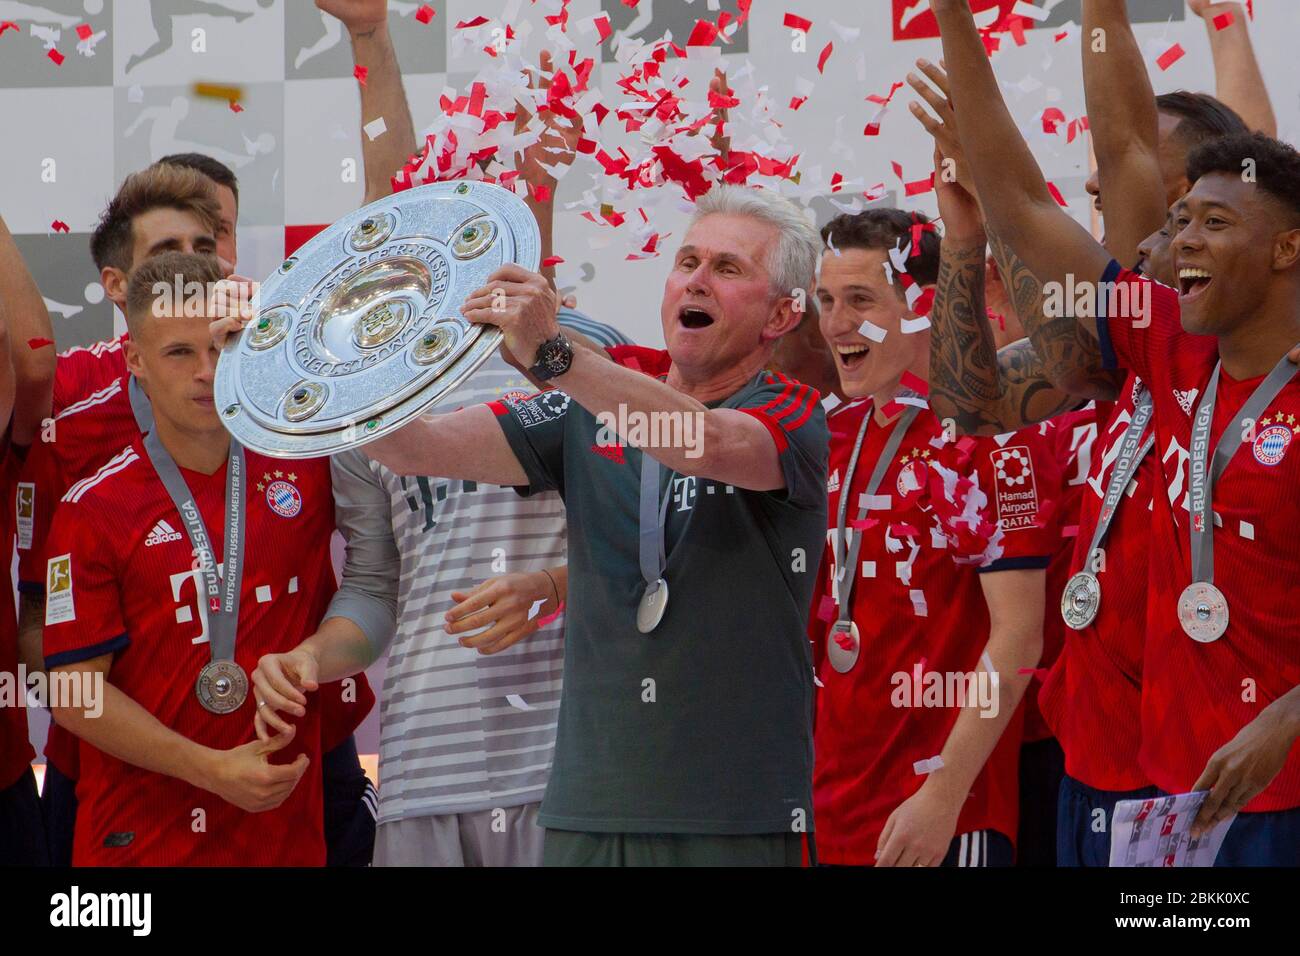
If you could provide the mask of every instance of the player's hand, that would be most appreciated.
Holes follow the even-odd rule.
[[[515,264],[506,264],[494,271],[484,286],[470,293],[462,307],[462,315],[469,321],[494,325],[502,329],[505,337],[505,346],[516,359],[529,366],[534,363],[539,346],[560,332],[556,316],[558,309],[558,297],[550,282],[544,277]]]
[[[216,752],[216,765],[206,788],[228,802],[248,812],[261,812],[279,807],[290,794],[307,769],[310,762],[306,754],[300,754],[293,763],[282,765],[270,764],[269,756],[285,746],[294,738],[293,728],[289,732],[268,740],[256,740],[230,750]]]
[[[237,336],[258,311],[259,283],[244,276],[233,275],[214,284],[209,303],[209,314],[213,316],[208,328],[214,345],[218,350],[223,349],[232,336]]]
[[[938,150],[949,163],[944,166],[952,171],[949,175],[972,196],[976,195],[959,137],[953,108],[950,100],[948,76],[943,68],[923,59],[915,62],[917,67],[930,83],[916,73],[909,73],[906,78],[909,85],[931,108],[933,115],[917,102],[909,103],[910,112],[932,137]],[[936,188],[943,177],[936,176]]]
[[[558,610],[557,591],[545,571],[529,573],[512,573],[484,581],[468,592],[452,592],[452,600],[459,602],[447,612],[445,631],[454,635],[485,628],[481,633],[459,638],[462,646],[476,648],[482,654],[495,654],[513,645],[539,630],[539,620]],[[538,600],[544,602],[530,618],[530,612]]]
[[[271,740],[273,733],[291,733],[295,727],[279,715],[282,711],[301,718],[306,712],[306,693],[318,690],[318,663],[314,655],[300,647],[290,652],[264,655],[251,675],[256,703],[255,728],[258,738],[263,741]]]
[[[977,201],[961,184],[944,180],[946,168],[943,163],[943,156],[937,147],[934,152],[935,172],[935,185],[939,214],[944,227],[943,240],[963,244],[979,243],[981,247],[986,240],[986,232],[982,212]]]
[[[563,307],[571,310],[577,308],[578,301],[576,295],[571,293],[563,298],[561,301]],[[1297,353],[1300,353],[1300,348],[1297,348]]]
[[[577,145],[586,128],[580,115],[573,117],[562,117],[552,110],[548,110],[543,114],[544,130],[540,138],[517,156],[517,163],[521,177],[532,187],[545,186],[553,188],[556,180],[545,166],[571,165],[576,157]],[[542,50],[539,59],[539,70],[526,70],[529,90],[548,90],[555,70],[550,50]],[[523,133],[533,115],[521,105],[516,104],[516,133]]]
[[[1281,770],[1296,738],[1295,734],[1277,714],[1266,709],[1239,731],[1236,736],[1212,755],[1206,767],[1192,788],[1192,792],[1210,790],[1193,825],[1192,834],[1199,836],[1244,807],[1248,802],[1265,789]]]
[[[938,866],[946,856],[955,833],[961,802],[954,802],[927,781],[919,790],[896,808],[887,820],[878,843],[875,863],[876,867],[889,867]]]
[[[387,24],[387,0],[315,0],[318,9],[337,18],[346,26],[350,33],[362,33]]]

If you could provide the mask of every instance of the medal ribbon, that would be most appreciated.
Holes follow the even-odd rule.
[[[861,530],[854,536],[851,546],[847,543],[845,522],[852,481],[867,431],[874,413],[874,408],[867,413],[860,428],[844,479],[837,514],[835,550],[845,547],[848,553],[838,575],[839,617],[835,626],[847,628],[851,625],[851,597],[857,574],[848,574],[849,570],[856,567],[863,535]],[[874,494],[893,460],[910,426],[920,412],[917,406],[908,406],[896,422],[874,468],[863,494],[857,520],[862,521],[868,512],[867,499]]]
[[[1189,488],[1191,557],[1193,582],[1214,583],[1212,489],[1244,442],[1241,438],[1242,427],[1247,420],[1255,421],[1300,370],[1285,355],[1254,391],[1230,424],[1221,435],[1213,454],[1213,459],[1207,476],[1208,445],[1221,370],[1221,361],[1217,363],[1195,414],[1192,430],[1189,466]]]
[[[208,613],[212,661],[234,659],[240,599],[245,518],[243,505],[244,489],[244,449],[231,437],[227,469],[226,494],[225,573],[223,578],[217,575],[217,564],[202,517],[191,493],[173,458],[163,445],[154,429],[145,437],[144,446],[154,468],[182,519],[194,551],[200,560],[199,572],[204,585],[200,592],[200,613]],[[220,597],[217,612],[211,609],[212,598]]]
[[[133,375],[128,375],[128,394],[134,418],[138,429],[142,435],[148,433],[153,429],[154,421],[151,404]]]
[[[639,519],[639,559],[640,569],[647,586],[646,594],[654,593],[666,567],[665,532],[667,507],[671,496],[672,482],[670,478],[661,503],[658,498],[661,466],[646,450],[642,449]]]
[[[1153,414],[1153,402],[1146,388],[1142,387],[1138,394],[1131,420],[1122,439],[1117,459],[1103,499],[1103,506],[1085,558],[1085,567],[1079,570],[1086,570],[1108,532],[1122,495],[1142,461],[1153,446],[1155,439],[1154,432],[1138,447],[1140,441]]]

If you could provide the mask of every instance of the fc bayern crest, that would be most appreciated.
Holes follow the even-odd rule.
[[[1268,466],[1275,466],[1282,461],[1292,441],[1292,432],[1289,427],[1275,424],[1266,428],[1257,435],[1252,448],[1254,458],[1261,464]]]
[[[276,480],[267,487],[266,498],[269,507],[277,514],[286,518],[295,517],[302,509],[302,497],[295,485],[290,482],[282,480]]]

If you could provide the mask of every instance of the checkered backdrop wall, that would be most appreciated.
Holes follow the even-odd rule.
[[[360,203],[363,185],[344,176],[345,160],[360,162],[359,97],[346,30],[307,0],[0,0],[0,23],[13,22],[0,38],[0,207],[50,307],[59,348],[105,339],[121,329],[88,254],[88,238],[99,213],[126,174],[167,153],[195,150],[211,154],[234,168],[241,182],[239,272],[256,278],[270,274],[284,255],[286,234],[332,221]],[[939,57],[929,0],[754,0],[748,21],[724,43],[689,48],[690,75],[701,85],[719,64],[772,94],[786,154],[800,153],[799,180],[778,187],[812,207],[819,223],[880,185],[880,201],[934,214],[933,192],[907,197],[903,186],[929,173],[932,145],[903,106],[910,91],[901,91],[882,118],[868,94],[886,95],[919,56]],[[649,226],[632,218],[620,229],[584,220],[582,196],[602,170],[584,156],[558,186],[556,241],[561,285],[575,289],[582,308],[645,344],[662,343],[657,304],[671,249],[689,211],[675,186],[628,198],[625,211],[646,207],[661,240],[661,255],[638,259]],[[1005,93],[1046,171],[1082,222],[1091,216],[1082,191],[1088,168],[1087,139],[1044,130],[1043,111],[1055,107],[1069,120],[1084,114],[1079,53],[1080,0],[1035,0],[1041,11],[1021,46],[1007,38],[996,62]],[[547,43],[545,15],[560,13],[562,0],[436,0],[428,23],[416,18],[421,3],[390,0],[389,22],[418,134],[439,114],[440,93],[466,89],[491,58],[456,25],[481,16],[508,22],[532,58]],[[592,81],[610,108],[627,99],[614,83],[624,71],[614,47],[622,35],[649,42],[669,34],[683,45],[698,21],[737,11],[736,0],[571,0],[568,30],[584,54],[598,39],[587,20],[605,12],[612,28]],[[1128,0],[1158,91],[1214,89],[1205,26],[1178,0]],[[1290,63],[1300,15],[1296,0],[1255,0],[1253,35],[1284,138],[1295,141],[1300,125],[1297,79]],[[196,82],[239,86],[239,108],[193,93]],[[803,43],[783,23],[788,12],[813,21]],[[744,104],[733,112],[736,138],[756,133]],[[1008,11],[1017,0],[976,0],[975,9]],[[1177,43],[1186,53],[1165,70],[1155,64]],[[601,141],[618,138],[612,116],[600,129]],[[361,740],[362,750],[375,750],[373,720]],[[862,135],[873,118],[880,121],[880,136]],[[802,95],[808,99],[796,110],[785,104]]]

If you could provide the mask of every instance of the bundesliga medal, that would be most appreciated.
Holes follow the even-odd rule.
[[[668,587],[664,578],[660,578],[647,587],[638,605],[636,618],[638,631],[643,634],[651,633],[660,623],[666,611],[668,600]]]
[[[248,678],[241,666],[230,660],[210,661],[200,672],[196,685],[196,693],[202,706],[211,713],[221,715],[230,713],[238,709],[247,698],[248,686]]]
[[[827,656],[833,668],[840,673],[846,673],[851,670],[858,660],[860,649],[860,641],[858,627],[854,622],[837,621],[829,632],[827,642]]]
[[[1080,572],[1073,575],[1068,581],[1061,598],[1061,616],[1069,628],[1076,630],[1082,630],[1091,624],[1097,617],[1101,598],[1101,588],[1098,578],[1090,572]]]
[[[1226,598],[1218,588],[1207,582],[1195,582],[1185,588],[1179,600],[1178,613],[1180,622],[1184,630],[1192,639],[1202,643],[1212,643],[1224,635],[1229,621],[1229,613]]]

